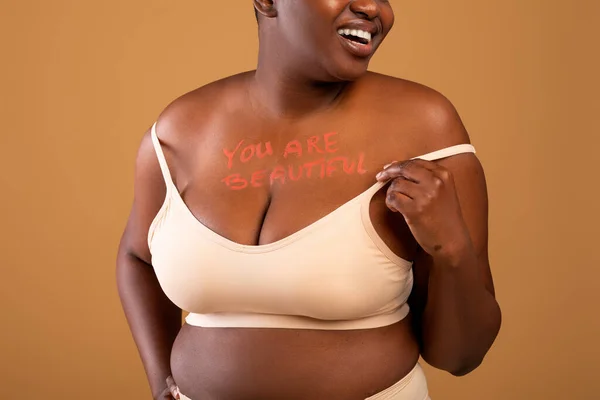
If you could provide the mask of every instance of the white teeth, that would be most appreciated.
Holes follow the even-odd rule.
[[[365,39],[370,42],[372,38],[372,37],[371,33],[366,31],[353,29],[339,29],[337,33],[341,35],[350,36],[349,35]]]
[[[362,38],[365,39],[370,40],[370,33],[365,31],[360,31],[360,29],[357,33],[357,36]]]

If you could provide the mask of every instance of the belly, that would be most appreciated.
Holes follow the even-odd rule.
[[[342,331],[236,328],[202,328],[184,325],[174,345],[171,358],[173,376],[182,393],[194,400],[282,400],[326,399],[331,400],[362,400],[389,387],[406,375],[418,361],[419,349],[408,318],[393,325],[375,329]]]

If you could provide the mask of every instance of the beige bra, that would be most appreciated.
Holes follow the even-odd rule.
[[[152,264],[161,287],[174,304],[190,313],[186,318],[187,324],[204,327],[246,327],[337,330],[374,328],[392,324],[404,318],[409,312],[407,301],[413,285],[412,263],[395,255],[377,234],[369,216],[369,207],[372,196],[386,184],[379,182],[317,221],[283,239],[264,245],[241,245],[217,234],[198,221],[185,204],[173,182],[157,135],[156,124],[152,128],[151,136],[166,184],[166,199],[149,228],[148,243],[152,257]],[[417,158],[435,160],[462,153],[476,152],[472,145],[464,144],[440,150]]]

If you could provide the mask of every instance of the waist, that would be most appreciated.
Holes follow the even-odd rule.
[[[409,307],[406,303],[390,312],[367,316],[363,318],[350,320],[322,320],[300,316],[269,314],[247,313],[240,314],[234,313],[198,314],[190,313],[185,320],[187,324],[198,327],[215,328],[272,328],[295,329],[332,330],[348,330],[371,329],[392,325],[404,319],[409,314]]]
[[[413,368],[419,357],[418,345],[411,328],[410,317],[395,324],[377,329],[355,330],[262,329],[200,328],[185,324],[175,343],[172,354],[172,370],[176,383],[184,393],[193,399],[210,399],[225,398],[233,400],[241,400],[263,398],[284,398],[288,400],[313,398],[342,399],[367,397],[396,383]]]

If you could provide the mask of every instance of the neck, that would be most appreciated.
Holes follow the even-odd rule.
[[[324,82],[309,78],[306,73],[302,71],[302,65],[293,62],[285,63],[280,58],[271,56],[273,52],[268,52],[264,41],[259,50],[258,65],[251,86],[252,93],[261,108],[268,113],[280,117],[293,118],[305,116],[329,108],[334,105],[344,90],[348,82]],[[279,52],[274,52],[278,55],[284,55]]]

